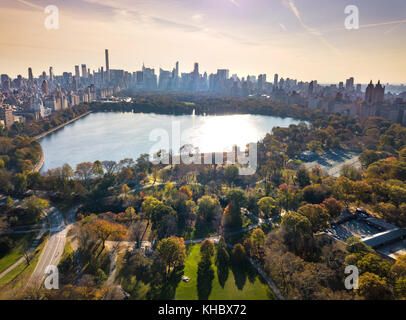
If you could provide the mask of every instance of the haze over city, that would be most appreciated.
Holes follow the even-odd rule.
[[[170,0],[166,1],[94,0],[52,1],[4,0],[0,14],[0,26],[4,31],[0,45],[1,54],[0,71],[14,77],[21,73],[26,78],[28,66],[33,68],[34,76],[38,76],[52,65],[57,74],[73,69],[74,65],[86,63],[92,71],[104,64],[104,57],[99,53],[108,46],[112,54],[111,67],[135,71],[144,63],[148,67],[170,69],[176,61],[181,61],[180,72],[189,72],[198,61],[203,69],[213,73],[219,68],[226,68],[239,75],[281,73],[288,77],[306,80],[318,79],[320,83],[335,83],[353,75],[360,83],[367,83],[371,80],[394,83],[403,83],[406,66],[404,60],[405,44],[402,40],[406,30],[405,21],[406,3],[401,0],[394,0],[389,4],[376,0],[343,1],[303,0],[222,0],[188,1]],[[351,3],[359,8],[360,30],[347,30],[344,26],[345,17],[344,8]],[[59,30],[47,30],[44,26],[45,15],[44,8],[52,4],[59,8]]]

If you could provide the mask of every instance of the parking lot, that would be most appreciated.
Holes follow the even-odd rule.
[[[341,224],[335,226],[328,230],[331,235],[337,239],[344,241],[353,236],[358,236],[356,237],[364,238],[383,232],[379,230],[379,229],[369,225],[365,222],[361,220],[357,219],[358,220],[351,220]]]

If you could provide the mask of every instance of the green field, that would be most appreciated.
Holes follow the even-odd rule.
[[[253,267],[247,261],[246,265],[239,268],[231,267],[225,272],[220,273],[224,285],[222,286],[219,280],[219,273],[214,263],[212,265],[214,272],[214,278],[211,283],[211,290],[206,290],[206,296],[209,291],[208,300],[263,300],[276,299],[275,295],[261,278]],[[200,245],[193,245],[188,247],[187,258],[185,262],[184,275],[190,278],[190,282],[186,283],[182,281],[178,284],[175,295],[176,300],[199,300],[198,285],[198,264],[200,261]],[[207,297],[201,297],[204,301]]]
[[[10,235],[9,237],[14,241],[14,245],[10,252],[0,259],[0,273],[2,272],[12,265],[17,261],[23,256],[23,252],[22,248],[25,242],[26,243],[31,244],[34,238],[37,234],[38,233],[30,233],[28,234],[18,234]]]

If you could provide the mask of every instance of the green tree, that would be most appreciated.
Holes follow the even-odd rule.
[[[296,179],[300,187],[303,188],[309,185],[310,185],[310,176],[308,170],[303,166],[297,171],[296,175]]]
[[[209,239],[207,239],[203,241],[200,246],[200,251],[202,259],[203,260],[210,262],[212,258],[214,255],[214,246],[213,242]]]
[[[49,207],[49,203],[47,200],[39,198],[36,196],[32,196],[28,198],[25,198],[22,202],[21,206],[30,213],[31,217],[32,217],[33,221],[37,221],[43,211],[44,210]]]
[[[197,203],[198,207],[197,212],[199,216],[203,217],[203,219],[207,222],[212,222],[214,218],[220,214],[221,214],[221,207],[220,203],[218,199],[210,196],[203,196],[203,197],[199,199]]]
[[[260,209],[265,216],[268,217],[276,213],[277,209],[277,202],[274,198],[270,197],[264,197],[260,199],[257,204]]]
[[[225,178],[229,185],[229,186],[233,186],[237,179],[239,174],[239,170],[237,166],[233,165],[226,167],[224,171]]]

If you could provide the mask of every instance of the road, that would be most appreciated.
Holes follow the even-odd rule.
[[[66,224],[63,216],[57,208],[51,206],[50,211],[48,216],[50,224],[50,236],[48,242],[43,250],[37,265],[27,284],[27,287],[31,286],[34,287],[40,287],[45,276],[45,271],[48,266],[57,266],[62,256],[64,249],[67,235],[72,223],[74,222],[74,215],[78,208],[72,208],[67,214],[67,218],[68,224]]]

